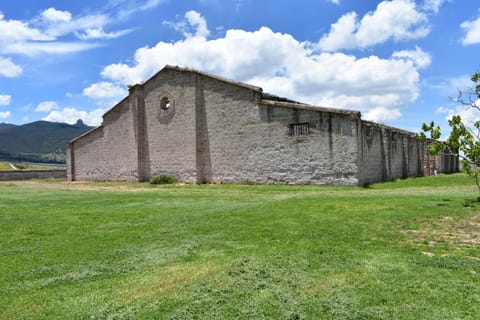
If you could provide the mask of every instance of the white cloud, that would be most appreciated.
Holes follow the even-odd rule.
[[[2,12],[0,12],[0,44],[5,41],[22,41],[27,40],[38,41],[53,40],[41,31],[35,28],[30,28],[29,23],[16,20],[5,20]]]
[[[82,119],[85,124],[97,126],[102,123],[102,116],[106,111],[106,109],[98,109],[91,111],[77,110],[76,108],[68,107],[61,110],[55,110],[50,112],[43,120],[55,122],[63,122],[71,124],[75,124],[78,119]]]
[[[52,101],[46,101],[39,103],[35,110],[37,112],[50,112],[50,111],[58,109],[58,105],[56,102]]]
[[[0,106],[6,106],[10,105],[11,101],[11,95],[0,94]]]
[[[460,26],[466,33],[465,37],[462,40],[462,44],[465,45],[469,45],[473,44],[480,43],[480,17],[478,17],[478,18],[472,21],[467,21],[463,22]]]
[[[10,78],[15,77],[20,75],[23,71],[21,67],[13,63],[10,58],[4,58],[0,57],[0,76],[2,76]]]
[[[0,11],[0,54],[18,54],[32,56],[46,53],[51,54],[65,54],[93,49],[102,45],[101,43],[90,43],[91,40],[119,38],[134,30],[122,30],[110,32],[105,32],[103,27],[114,22],[113,13],[101,14],[103,13],[79,16],[73,16],[69,11],[61,11],[52,7],[43,11],[37,16],[28,21],[10,20],[6,20],[3,14]],[[81,41],[72,42],[68,37],[75,34]]]
[[[67,11],[62,11],[56,10],[56,9],[52,7],[46,10],[44,10],[41,14],[41,15],[44,19],[48,21],[57,22],[61,21],[63,22],[70,21],[72,17],[71,13]]]
[[[117,0],[113,1],[110,1],[110,10],[118,9],[116,14],[117,18],[122,20],[127,19],[134,14],[138,12],[145,11],[152,9],[167,1],[168,0],[139,0],[141,1],[135,0]]]
[[[470,107],[458,106],[454,108],[439,107],[436,111],[436,113],[442,113],[447,115],[446,118],[448,120],[454,115],[459,115],[464,123],[467,127],[474,128],[474,123],[480,120],[480,110]],[[480,106],[480,101],[476,101],[476,105]]]
[[[182,65],[206,71],[211,71],[232,78],[240,80],[247,80],[259,75],[265,75],[272,76],[279,70],[285,67],[286,63],[292,66],[300,62],[296,60],[305,56],[309,50],[291,36],[273,32],[265,26],[257,31],[249,32],[241,30],[228,30],[224,38],[220,38],[208,41],[207,39],[199,37],[188,38],[174,43],[159,42],[154,48],[145,47],[138,49],[135,54],[135,66],[120,63],[107,66],[102,72],[102,76],[108,79],[125,84],[132,84],[141,82],[151,76],[166,64]]]
[[[327,1],[332,3],[338,5],[340,4],[340,0],[327,0]]]
[[[10,111],[6,111],[4,112],[0,112],[0,119],[5,119],[9,118],[11,114]]]
[[[329,51],[334,51],[341,48],[346,49],[353,48],[357,46],[357,41],[355,37],[355,32],[357,28],[357,15],[354,11],[346,14],[339,18],[337,22],[331,25],[331,29],[329,34],[322,37],[319,43],[319,47],[324,50]]]
[[[438,107],[435,112],[437,114],[441,114],[445,113],[448,114],[451,109],[449,109],[445,107],[441,106],[443,107]]]
[[[68,35],[73,33],[80,32],[90,29],[96,29],[101,28],[111,22],[111,18],[104,14],[97,14],[93,15],[82,16],[68,20],[64,21],[58,20],[59,21],[46,20],[42,20],[37,23],[44,31],[48,36],[55,40],[60,37]]]
[[[445,93],[450,94],[457,94],[458,90],[463,91],[468,91],[472,86],[471,76],[466,75],[456,77],[448,78],[443,78],[436,82],[433,80],[428,81],[427,86],[445,95]]]
[[[192,10],[185,13],[185,19],[178,22],[165,21],[162,23],[168,25],[175,30],[181,32],[185,38],[190,38],[195,37],[204,38],[208,36],[210,32],[209,32],[206,21],[198,12]]]
[[[357,14],[353,12],[345,14],[336,23],[332,24],[330,32],[322,37],[317,45],[321,50],[330,51],[335,51],[340,49],[361,48],[383,43],[391,39],[397,41],[423,38],[429,33],[428,20],[426,15],[417,9],[415,2],[408,0],[394,0],[380,2],[375,11],[365,14],[359,22],[357,18]]]
[[[95,83],[91,85],[83,90],[83,95],[84,95],[92,99],[102,100],[103,99],[121,98],[129,94],[127,90],[126,91],[126,86],[121,87],[110,82],[104,82]]]
[[[80,39],[82,40],[103,39],[112,39],[120,37],[129,33],[133,31],[133,29],[127,29],[119,31],[107,33],[100,27],[101,28],[92,29],[88,29],[83,32],[84,33],[76,32],[76,36]]]
[[[3,51],[4,53],[13,54],[22,54],[28,56],[35,56],[41,54],[65,54],[79,52],[88,50],[102,46],[98,43],[72,42],[65,42],[53,41],[51,42],[26,42],[10,43],[4,46]]]
[[[394,108],[378,107],[379,108],[374,108],[368,111],[363,117],[366,120],[368,120],[382,123],[400,118],[401,117],[401,113],[399,109]]]
[[[206,21],[198,12],[191,10],[186,13],[185,16],[188,22],[192,27],[196,29],[195,35],[193,36],[200,37],[207,37],[209,34],[209,30],[208,30]]]
[[[417,46],[415,50],[404,50],[392,53],[392,57],[397,58],[409,59],[412,60],[417,67],[423,69],[427,67],[431,64],[431,56],[427,53]]]
[[[387,121],[401,116],[400,109],[417,98],[419,93],[419,79],[418,66],[426,66],[426,54],[421,49],[404,53],[388,59],[383,59],[373,55],[368,57],[360,58],[342,53],[318,53],[312,50],[309,44],[300,42],[288,34],[275,33],[268,28],[263,27],[256,31],[227,30],[224,37],[208,40],[202,36],[189,37],[173,43],[160,42],[153,47],[144,47],[137,50],[132,64],[119,63],[106,66],[101,75],[107,80],[117,84],[133,84],[143,82],[167,64],[184,66],[220,75],[229,78],[260,86],[267,92],[320,106],[354,109],[367,113],[372,110],[369,118],[373,120]],[[381,113],[388,109],[388,118]]]
[[[422,7],[424,11],[430,11],[436,14],[437,13],[439,12],[441,6],[442,6],[444,2],[445,2],[450,0],[425,0]]]

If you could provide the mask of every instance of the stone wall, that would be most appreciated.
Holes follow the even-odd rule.
[[[134,129],[134,113],[132,109],[132,99],[126,98],[116,106],[104,115],[102,125],[88,132],[70,143],[67,152],[67,166],[70,180],[128,180],[133,181],[138,179],[137,174],[137,148]]]
[[[417,140],[414,133],[383,125],[371,122],[362,121],[362,133],[360,137],[361,145],[359,156],[362,165],[361,172],[361,185],[381,181],[387,181],[409,177],[423,176],[424,172],[423,168],[424,144]]]
[[[418,141],[414,133],[391,127],[367,121],[362,121],[362,132],[360,136],[361,144],[359,155],[359,162],[361,165],[360,184],[362,185],[382,181],[387,181],[409,177],[415,177],[429,175],[435,173],[451,173],[459,171],[458,157],[444,154],[436,156],[429,155],[427,149],[427,142]]]
[[[193,183],[197,182],[196,156],[195,93],[195,76],[190,73],[184,73],[167,70],[156,75],[150,80],[144,84],[145,107],[148,148],[148,156],[149,160],[145,163],[152,176],[163,174],[175,176],[181,181]],[[166,104],[167,100],[169,104],[162,107],[161,102]]]
[[[170,174],[185,182],[237,182],[248,181],[260,183],[303,183],[357,185],[357,139],[359,119],[359,112],[321,111],[298,104],[262,100],[262,91],[258,88],[246,85],[236,85],[214,78],[195,73],[166,70],[144,84],[146,123],[148,139],[148,171],[151,175]],[[309,123],[309,134],[304,136],[292,136],[289,131],[292,124]],[[167,97],[171,105],[164,111],[159,102]]]
[[[441,173],[450,173],[457,172],[460,170],[460,166],[459,157],[449,154],[430,155],[426,148],[424,151],[424,159],[423,163],[424,173],[425,176],[435,175]]]
[[[360,112],[314,107],[266,94],[259,88],[191,70],[174,67],[166,67],[143,84],[131,88],[130,95],[105,114],[102,125],[71,142],[67,153],[68,177],[72,180],[147,180],[151,177],[162,174],[172,175],[184,182],[237,182],[360,185],[425,174],[425,145],[417,141],[413,133],[379,124],[360,120]],[[458,169],[458,160],[442,157],[434,161],[437,172],[452,172]]]
[[[262,183],[332,184],[351,185],[357,184],[356,131],[357,118],[351,114],[315,111],[299,104],[261,100],[261,93],[225,85],[205,78],[205,100],[206,120],[208,127],[209,155],[212,171],[211,180],[215,182],[228,182],[251,181]],[[291,131],[292,126],[298,124],[307,124],[308,134],[295,136]],[[228,121],[231,116],[236,121]]]
[[[60,170],[32,170],[10,171],[0,171],[0,181],[26,180],[31,179],[44,179],[61,178],[65,179],[67,176],[66,170]]]

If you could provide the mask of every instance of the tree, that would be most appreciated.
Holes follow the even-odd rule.
[[[467,174],[473,178],[477,187],[480,192],[480,120],[475,121],[472,126],[467,126],[459,115],[454,115],[448,121],[451,131],[449,137],[444,141],[440,140],[442,132],[441,127],[432,122],[428,124],[423,123],[422,127],[422,131],[418,136],[420,140],[425,141],[429,139],[431,142],[428,147],[429,154],[436,155],[442,153],[446,153],[459,156],[464,170]],[[459,94],[454,101],[469,108],[475,109],[479,111],[479,119],[480,117],[480,72],[477,72],[472,75],[471,79],[475,84],[473,88],[463,91],[459,90]]]

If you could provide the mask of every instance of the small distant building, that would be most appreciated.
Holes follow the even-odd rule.
[[[180,181],[191,183],[227,183],[244,182],[269,183],[358,185],[407,177],[422,176],[431,172],[424,143],[417,140],[414,133],[372,122],[363,121],[359,111],[319,107],[297,102],[265,93],[261,88],[190,69],[170,66],[166,66],[146,82],[132,87],[128,96],[104,114],[102,125],[69,142],[67,157],[67,171],[69,180],[144,181],[161,174],[173,175]],[[434,165],[438,173],[458,171],[458,158],[451,156],[439,156]]]

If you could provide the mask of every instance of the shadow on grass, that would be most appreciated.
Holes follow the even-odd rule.
[[[463,206],[466,207],[480,207],[480,196],[477,197],[472,199],[465,199],[463,203]]]

